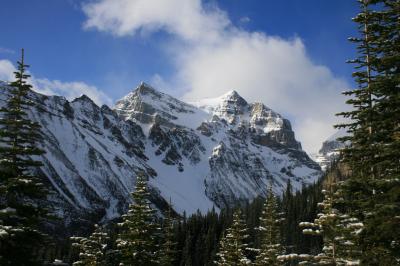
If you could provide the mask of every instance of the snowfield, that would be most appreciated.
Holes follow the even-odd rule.
[[[90,214],[98,220],[108,220],[122,215],[131,199],[130,192],[133,188],[138,171],[144,171],[149,179],[154,206],[162,210],[170,200],[176,212],[190,214],[198,210],[204,212],[212,208],[218,209],[242,201],[250,200],[259,195],[266,195],[267,185],[272,184],[274,193],[281,195],[289,179],[296,190],[317,180],[321,174],[320,167],[308,157],[296,140],[289,121],[261,103],[249,103],[234,91],[215,99],[200,100],[194,103],[184,103],[143,83],[116,103],[114,109],[104,106],[98,107],[88,96],[82,96],[71,102],[60,96],[47,96],[32,92],[28,95],[36,104],[29,111],[29,117],[42,125],[43,140],[41,144],[46,153],[38,158],[45,164],[40,170],[53,194],[49,200],[59,216],[66,217],[65,221],[71,221],[83,214]],[[0,83],[0,106],[5,106],[10,88],[4,83]]]

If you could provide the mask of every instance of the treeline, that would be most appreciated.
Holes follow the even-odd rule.
[[[178,250],[174,259],[175,265],[214,265],[217,260],[220,249],[219,243],[226,230],[232,226],[235,211],[240,210],[244,225],[247,230],[248,236],[244,242],[249,249],[244,250],[244,254],[249,260],[254,261],[258,251],[261,247],[263,239],[259,229],[260,225],[260,220],[266,199],[264,198],[256,198],[253,202],[241,207],[222,210],[219,214],[212,210],[206,214],[197,213],[188,218],[178,219],[175,228],[176,249]],[[280,213],[278,230],[281,236],[279,243],[289,252],[319,252],[322,247],[322,242],[320,238],[311,238],[303,235],[301,230],[298,225],[302,221],[313,221],[317,212],[317,202],[322,199],[321,188],[321,181],[316,184],[308,187],[294,194],[292,193],[289,182],[287,189],[282,198],[277,198],[277,204],[276,213]]]
[[[305,221],[313,221],[318,211],[317,205],[323,198],[321,191],[323,179],[314,184],[294,193],[289,181],[286,189],[281,198],[276,197],[270,190],[266,199],[259,197],[247,205],[234,208],[225,209],[219,212],[212,210],[205,214],[199,212],[188,217],[174,217],[171,211],[166,211],[164,219],[158,220],[155,215],[145,223],[143,217],[151,218],[137,212],[144,209],[148,214],[152,213],[149,202],[144,201],[146,192],[144,179],[139,177],[139,186],[135,190],[135,203],[130,206],[127,216],[123,216],[123,222],[102,228],[97,225],[93,234],[88,237],[71,238],[75,243],[70,251],[59,258],[66,262],[71,263],[75,261],[74,265],[119,265],[125,259],[125,265],[240,265],[234,263],[241,260],[244,265],[283,265],[292,263],[278,260],[278,256],[290,253],[305,253],[318,254],[322,248],[322,237],[310,237],[303,234],[299,223]],[[261,259],[267,260],[272,259],[276,264],[265,264]],[[147,257],[139,258],[131,254],[140,254]],[[276,236],[270,240],[266,234]],[[270,246],[280,246],[276,251]],[[229,244],[234,245],[234,249],[229,249]],[[127,224],[131,228],[123,228]],[[238,254],[237,246],[241,246]],[[127,237],[121,240],[121,236]],[[137,233],[141,231],[142,235]],[[272,250],[271,254],[267,253]]]
[[[336,126],[346,128],[349,135],[342,139],[348,144],[341,153],[340,163],[333,167],[323,181],[292,194],[290,182],[282,198],[277,198],[270,190],[265,199],[260,198],[245,206],[204,214],[199,213],[187,218],[174,217],[170,209],[160,221],[148,200],[147,180],[139,174],[133,194],[133,202],[119,223],[105,228],[99,226],[88,236],[71,238],[72,248],[54,248],[54,241],[39,229],[52,218],[49,214],[53,211],[42,207],[48,194],[41,179],[34,175],[36,168],[42,165],[33,158],[44,153],[40,148],[41,137],[39,124],[30,120],[26,111],[33,104],[28,97],[31,87],[27,82],[26,65],[22,54],[6,106],[0,110],[0,265],[63,265],[67,262],[76,265],[288,265],[400,265],[400,0],[359,0],[360,12],[354,19],[358,26],[359,36],[349,39],[357,44],[358,56],[349,62],[356,65],[353,75],[359,87],[344,93],[351,97],[347,102],[353,109],[339,114],[349,121]],[[53,261],[55,255],[59,260]]]

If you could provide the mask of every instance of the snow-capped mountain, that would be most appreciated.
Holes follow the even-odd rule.
[[[344,148],[346,143],[342,143],[344,142],[338,140],[338,139],[347,135],[346,130],[344,129],[340,129],[326,140],[322,144],[322,146],[318,153],[315,157],[315,161],[320,164],[321,168],[325,171],[333,161],[339,157],[340,149]]]
[[[117,217],[125,211],[138,171],[144,171],[148,176],[152,194],[151,200],[158,209],[164,209],[170,199],[176,212],[190,214],[198,210],[205,211],[213,207],[220,208],[239,201],[250,200],[259,195],[265,195],[268,185],[272,184],[275,193],[280,194],[289,179],[295,189],[314,182],[321,174],[320,167],[308,157],[296,140],[289,121],[261,103],[249,103],[234,91],[215,99],[207,99],[193,104],[185,103],[142,83],[139,87],[117,102],[113,110],[105,105],[99,107],[85,95],[70,102],[59,96],[47,96],[32,92],[28,96],[36,103],[29,111],[29,116],[42,125],[43,140],[41,144],[46,153],[39,158],[44,164],[40,171],[52,193],[49,199],[60,216],[64,217],[67,223],[80,219],[105,220]],[[8,95],[8,86],[1,82],[0,107],[5,105]]]

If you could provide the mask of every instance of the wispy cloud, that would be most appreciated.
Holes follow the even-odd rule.
[[[13,54],[16,52],[14,50],[2,47],[0,47],[0,53],[7,54]]]
[[[12,80],[14,76],[13,72],[16,70],[13,64],[8,60],[0,60],[0,80],[4,81],[8,81]]]
[[[240,18],[239,21],[241,24],[245,24],[250,22],[251,20],[249,17],[245,16],[244,16]]]
[[[224,11],[215,6],[206,6],[199,0],[122,0],[118,1],[106,0],[96,0],[82,6],[87,18],[84,28],[108,32],[116,36],[133,36],[143,31],[165,31],[175,38],[175,42],[167,42],[167,50],[176,69],[175,75],[167,77],[155,76],[153,80],[165,87],[186,88],[185,99],[191,99],[217,96],[231,89],[235,89],[249,100],[260,101],[291,118],[298,137],[307,151],[316,151],[324,139],[334,132],[332,125],[336,120],[334,113],[342,109],[344,104],[339,92],[349,85],[342,79],[337,77],[325,66],[315,64],[309,57],[301,38],[284,39],[261,32],[251,32],[234,26]]]
[[[47,95],[60,95],[64,96],[68,99],[71,100],[84,94],[88,96],[95,102],[99,105],[104,104],[110,105],[113,103],[112,99],[96,87],[85,83],[80,81],[67,82],[63,82],[58,80],[51,80],[44,78],[37,78],[32,74],[30,82],[32,85],[34,90],[40,93]],[[0,60],[0,80],[11,81],[15,78],[13,72],[17,70],[14,65],[8,60]]]

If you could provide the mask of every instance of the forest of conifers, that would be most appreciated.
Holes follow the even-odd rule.
[[[62,239],[47,232],[46,227],[55,219],[49,210],[36,203],[46,199],[46,190],[40,178],[34,175],[32,169],[42,166],[34,157],[43,153],[37,144],[40,139],[40,125],[28,119],[26,111],[32,103],[25,97],[31,88],[23,53],[14,80],[10,85],[13,89],[6,108],[0,109],[0,265],[7,265],[244,265],[400,265],[400,0],[359,0],[360,12],[353,19],[359,31],[358,36],[349,39],[357,47],[357,55],[348,62],[355,65],[354,79],[357,87],[345,92],[350,110],[338,114],[345,122],[334,126],[347,129],[348,135],[340,140],[347,144],[341,151],[337,162],[333,163],[319,182],[297,192],[293,191],[289,182],[283,195],[273,195],[271,188],[265,198],[258,198],[247,204],[241,204],[234,208],[195,214],[189,217],[176,215],[171,209],[165,210],[162,216],[158,215],[148,200],[147,180],[141,175],[137,176],[136,187],[132,193],[133,201],[126,214],[116,221],[102,225],[93,225],[90,231],[85,235]]]

